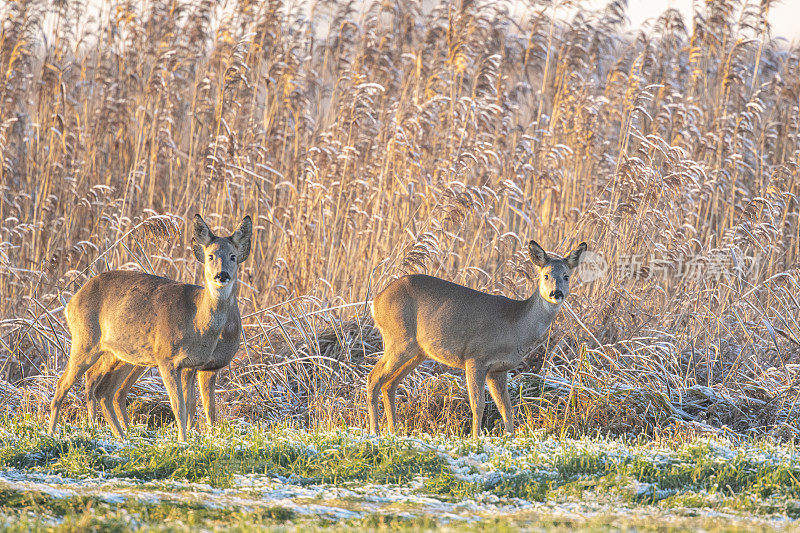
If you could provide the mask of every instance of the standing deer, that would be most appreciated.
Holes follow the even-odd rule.
[[[108,386],[123,400],[133,382],[129,379],[140,370],[124,372],[118,369],[115,360],[139,367],[158,367],[168,393],[178,427],[178,438],[185,442],[189,404],[193,404],[194,384],[198,371],[202,371],[201,388],[207,415],[213,418],[216,371],[228,365],[237,351],[241,332],[241,323],[236,294],[238,267],[249,256],[252,227],[250,216],[245,217],[237,230],[228,237],[216,237],[200,216],[195,214],[193,225],[193,251],[196,259],[204,263],[204,286],[198,286],[134,271],[110,271],[93,277],[73,296],[66,309],[67,320],[72,337],[72,344],[67,368],[59,379],[51,405],[49,434],[54,432],[63,400],[72,385],[103,357],[103,364],[99,370],[110,376]],[[104,386],[105,410],[114,421],[111,428],[117,433],[123,433],[117,416],[127,417],[120,405],[109,409],[108,390]]]
[[[396,391],[400,382],[423,361],[430,359],[465,371],[467,388],[472,415],[472,437],[479,436],[485,403],[484,385],[488,383],[490,394],[500,410],[506,433],[513,434],[512,412],[507,387],[507,372],[519,365],[530,349],[545,334],[569,292],[569,279],[587,248],[583,242],[565,258],[549,255],[533,239],[529,244],[530,256],[539,273],[538,289],[528,300],[517,300],[481,292],[428,275],[409,275],[394,281],[375,297],[372,307],[374,320],[383,337],[385,351],[367,378],[367,393],[370,433],[379,434],[378,412],[379,406],[378,391],[382,392],[384,406],[390,431],[394,433],[396,422]]]

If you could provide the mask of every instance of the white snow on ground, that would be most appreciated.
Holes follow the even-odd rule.
[[[531,506],[522,500],[509,504],[500,503],[498,496],[488,494],[481,498],[454,503],[444,502],[433,497],[417,494],[413,486],[395,486],[349,483],[344,486],[335,486],[323,484],[302,486],[287,483],[275,477],[259,475],[234,476],[233,489],[215,489],[205,484],[174,481],[137,482],[128,479],[80,480],[54,475],[22,472],[16,469],[0,470],[0,488],[22,491],[38,491],[57,498],[73,497],[78,495],[95,497],[109,502],[119,503],[131,498],[152,503],[170,501],[199,504],[212,508],[235,507],[252,508],[281,506],[303,515],[314,515],[330,518],[350,518],[397,507],[410,508],[409,515],[432,514],[445,519],[475,519],[490,515],[508,514]],[[354,505],[359,510],[351,510]]]
[[[642,518],[649,517],[661,519],[684,516],[718,518],[733,526],[752,527],[797,528],[800,523],[781,515],[754,515],[750,513],[698,508],[663,508],[659,506],[625,502],[605,494],[587,491],[579,501],[529,501],[485,492],[474,497],[456,501],[424,492],[425,478],[419,477],[403,485],[347,482],[337,484],[315,483],[300,478],[260,474],[234,475],[231,488],[214,488],[207,484],[168,480],[148,481],[107,477],[79,479],[39,471],[0,468],[0,490],[37,491],[55,498],[91,496],[113,504],[133,500],[155,504],[162,502],[188,503],[214,509],[235,507],[245,510],[280,507],[304,516],[336,520],[357,518],[377,512],[407,517],[432,516],[441,522],[464,521],[535,514],[553,519],[586,520],[596,517]],[[285,428],[270,434],[270,441],[288,445],[298,452],[311,456],[328,453],[340,446],[367,443],[404,447],[434,453],[446,460],[456,478],[472,482],[492,482],[522,474],[544,480],[558,478],[558,461],[584,455],[595,458],[602,464],[636,458],[661,466],[678,465],[686,461],[686,447],[675,449],[654,444],[633,446],[612,440],[583,439],[573,440],[520,436],[514,439],[484,438],[477,441],[454,440],[436,436],[376,438],[354,429],[320,433]],[[700,440],[691,445],[709,461],[721,464],[744,456],[752,465],[798,465],[800,457],[792,447],[770,445],[766,443],[738,445],[718,440]],[[122,445],[112,441],[94,441],[110,455],[145,441],[150,445],[176,446],[170,439],[137,437]],[[633,480],[627,490],[634,496],[664,498],[677,493],[676,489],[664,490],[652,484]],[[219,444],[234,449],[248,446],[248,432],[259,428],[241,428],[231,434],[210,439],[212,445]],[[698,491],[709,502],[716,496]],[[13,435],[5,434],[4,439],[14,440]]]
[[[126,479],[78,480],[55,475],[30,473],[9,469],[0,472],[0,488],[39,491],[53,497],[92,496],[114,504],[133,499],[155,504],[163,501],[199,504],[214,509],[234,506],[250,510],[262,507],[283,507],[301,515],[332,519],[349,519],[380,512],[409,517],[426,515],[435,517],[441,522],[495,518],[529,512],[558,519],[583,520],[599,517],[663,517],[684,515],[679,508],[667,512],[654,506],[606,504],[590,500],[578,502],[530,502],[515,498],[503,498],[487,493],[457,502],[449,502],[416,493],[414,487],[348,483],[343,486],[333,486],[324,484],[304,486],[290,484],[275,477],[259,475],[234,476],[233,489],[215,489],[205,484],[174,481],[138,482]],[[795,522],[781,517],[754,517],[709,510],[686,509],[686,516],[722,518],[731,525],[780,527]]]

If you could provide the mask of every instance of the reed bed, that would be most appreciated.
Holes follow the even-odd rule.
[[[596,12],[577,2],[356,2],[161,0],[102,2],[21,0],[0,5],[0,410],[42,413],[69,351],[62,306],[90,276],[112,268],[132,268],[198,283],[201,271],[189,252],[188,216],[200,211],[211,226],[230,229],[245,213],[254,217],[255,237],[249,261],[242,265],[239,294],[246,332],[242,350],[221,380],[222,413],[316,426],[365,425],[364,378],[383,348],[366,303],[389,281],[408,272],[424,272],[509,297],[527,297],[536,283],[524,245],[530,237],[561,254],[583,240],[603,259],[583,268],[565,309],[512,381],[517,421],[556,432],[668,435],[703,432],[797,438],[800,412],[800,177],[800,49],[772,35],[766,18],[771,1],[709,0],[689,21],[669,9],[643,30],[624,33],[625,1],[614,1]],[[400,412],[409,430],[462,433],[468,420],[462,382],[456,373],[429,362],[402,385]],[[167,399],[155,374],[149,374],[133,389],[140,416],[163,409]],[[71,415],[82,410],[81,392],[75,390]]]

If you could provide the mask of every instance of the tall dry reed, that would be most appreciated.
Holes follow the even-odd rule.
[[[245,213],[257,223],[252,255],[240,275],[246,344],[222,382],[227,413],[323,424],[363,424],[363,381],[382,345],[364,303],[389,281],[406,272],[428,272],[486,291],[524,298],[534,285],[523,242],[533,237],[550,249],[563,252],[583,239],[610,265],[604,277],[577,286],[565,311],[512,385],[520,417],[534,427],[659,433],[676,428],[796,435],[800,410],[799,204],[800,50],[770,36],[767,1],[714,0],[688,20],[668,9],[645,31],[623,35],[625,1],[616,0],[600,11],[568,9],[581,3],[529,1],[520,16],[518,4],[420,1],[312,3],[193,0],[108,1],[89,14],[82,1],[21,0],[0,5],[0,374],[4,408],[40,409],[65,361],[69,340],[60,309],[89,276],[111,268],[135,268],[185,280],[201,279],[181,222],[198,211],[212,224],[228,228]],[[401,406],[411,428],[463,430],[465,407],[461,384],[436,365],[425,365],[400,392],[413,400]],[[139,398],[161,397],[158,380],[150,375],[135,389]],[[541,368],[545,379],[524,372]]]

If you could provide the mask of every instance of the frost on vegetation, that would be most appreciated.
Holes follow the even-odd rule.
[[[177,443],[168,429],[156,434],[137,433],[123,446],[80,428],[68,428],[57,440],[35,432],[13,432],[4,427],[0,435],[0,494],[18,492],[37,493],[53,499],[89,497],[110,506],[176,504],[202,507],[210,512],[279,508],[298,516],[343,520],[357,519],[373,513],[390,513],[394,516],[435,516],[439,521],[474,520],[491,516],[514,516],[527,511],[563,516],[630,513],[633,508],[656,514],[688,508],[692,514],[729,513],[744,519],[757,515],[792,520],[800,515],[800,461],[794,448],[764,441],[743,443],[707,438],[684,444],[633,444],[611,439],[559,439],[551,437],[521,436],[515,439],[481,438],[476,441],[425,435],[410,437],[373,437],[356,430],[309,431],[293,428],[251,424],[224,427],[207,436],[198,435],[188,444]],[[51,457],[22,468],[12,460],[18,452]],[[75,466],[65,465],[57,453],[68,453]],[[79,475],[63,473],[74,467]]]

